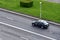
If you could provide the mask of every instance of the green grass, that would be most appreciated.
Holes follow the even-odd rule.
[[[16,12],[21,12],[25,14],[29,14],[30,15],[38,17],[37,16],[39,15],[40,9],[39,10],[40,6],[39,8],[40,3],[39,5],[39,0],[34,0],[34,6],[31,8],[26,8],[20,7],[20,0],[0,0],[0,7],[5,8],[11,10],[18,11]]]
[[[43,3],[42,7],[43,5],[42,10],[42,15],[43,17],[41,18],[45,19],[52,20],[52,21],[60,23],[60,4],[56,3],[44,2]]]
[[[20,7],[20,0],[0,0],[0,6],[1,8],[5,8],[11,10],[18,12],[23,12],[21,13],[27,14],[32,16],[37,17],[39,18],[40,8],[40,2],[39,4],[40,0],[33,0],[34,2],[34,6],[30,8],[26,8]],[[48,20],[49,20],[60,23],[60,4],[56,3],[44,2],[42,4],[42,18]]]

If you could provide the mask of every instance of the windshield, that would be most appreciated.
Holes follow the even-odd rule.
[[[38,20],[38,22],[41,22],[45,24],[46,26],[48,24],[47,21],[43,20]]]

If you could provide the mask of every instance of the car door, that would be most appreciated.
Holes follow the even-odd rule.
[[[44,23],[40,22],[38,24],[39,27],[43,26],[43,24]]]

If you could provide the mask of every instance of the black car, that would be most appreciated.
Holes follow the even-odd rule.
[[[44,20],[37,20],[39,21],[34,21],[32,22],[32,26],[34,26],[39,27],[43,29],[47,29],[49,27],[49,23]]]

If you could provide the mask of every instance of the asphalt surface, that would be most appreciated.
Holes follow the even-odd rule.
[[[54,38],[58,40],[60,40],[60,26],[52,25],[51,23],[48,29],[40,29],[41,28],[33,27],[31,26],[31,24],[33,20],[32,19],[26,18],[25,17],[17,16],[17,15],[14,15],[6,12],[2,12],[2,11],[0,11],[0,22],[4,22],[4,23],[10,24],[10,25],[13,25],[20,28],[22,28],[30,31],[38,33],[38,34],[42,34],[49,37]],[[29,36],[33,35],[33,37],[31,37],[32,39],[31,40],[33,39],[33,40],[40,40],[41,39],[41,40],[49,40],[43,37],[38,37],[39,36],[33,35],[33,34],[30,35],[28,32]],[[2,37],[3,36],[2,38],[4,38],[5,36],[9,34],[6,34],[6,35],[2,35],[5,34],[3,32],[6,32],[9,33],[9,31],[8,32],[7,31],[1,31],[2,33],[0,33]],[[8,29],[6,26],[0,24],[0,27],[6,27]],[[12,38],[11,40],[17,40],[18,39],[19,40],[18,38],[17,39],[13,39],[11,36],[10,38]],[[14,32],[18,33],[18,31],[13,31],[13,34]],[[11,35],[12,33],[10,33]],[[24,34],[25,36],[27,36]],[[34,39],[34,38],[36,38],[36,39]],[[23,34],[20,32],[20,33]],[[6,37],[6,38],[9,36]],[[33,38],[33,37],[35,37]],[[12,29],[12,28],[11,28]],[[1,29],[2,30],[2,29]],[[14,29],[15,30],[15,29]],[[11,30],[12,31],[12,30]],[[26,34],[27,34],[27,33]]]
[[[13,28],[12,27],[0,24],[0,38],[3,40],[9,40],[7,39],[12,40],[50,40],[46,38],[44,38],[40,36],[35,35],[24,31]]]

